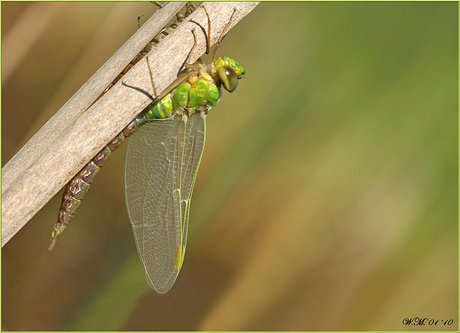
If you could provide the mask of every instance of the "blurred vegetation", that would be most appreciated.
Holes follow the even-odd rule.
[[[233,94],[224,93],[222,102],[209,114],[207,142],[193,197],[187,256],[175,287],[163,296],[150,291],[137,255],[124,204],[124,146],[110,159],[88,193],[76,218],[51,253],[47,253],[51,229],[58,214],[60,192],[2,249],[2,323],[4,330],[415,330],[458,330],[458,100],[458,2],[272,2],[261,4],[228,34],[219,53],[236,59],[247,69],[247,77]],[[2,166],[137,29],[137,15],[147,17],[157,9],[149,3],[2,2]],[[439,320],[439,325],[405,327],[402,320],[417,317]],[[453,325],[440,324],[452,318]]]

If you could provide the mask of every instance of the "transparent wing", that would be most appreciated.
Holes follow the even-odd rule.
[[[205,136],[205,116],[194,113],[187,121],[177,116],[164,120],[159,120],[143,125],[130,139],[126,160],[125,179],[127,209],[132,225],[138,251],[145,270],[149,285],[159,293],[165,293],[172,287],[181,268],[185,252],[191,195],[204,146]]]

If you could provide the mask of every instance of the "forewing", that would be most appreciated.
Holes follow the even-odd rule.
[[[130,138],[126,162],[125,178],[128,213],[131,221],[138,251],[145,270],[149,285],[159,293],[165,293],[172,287],[180,270],[184,258],[190,202],[190,197],[204,145],[205,126],[204,121],[204,116],[194,115],[187,122],[182,118],[177,116],[164,120],[156,120],[141,127],[136,134]]]
[[[178,248],[180,244],[180,204],[179,191],[175,188],[173,178],[178,176],[177,154],[179,154],[178,139],[185,136],[185,125],[179,116],[163,120],[159,120],[143,125],[130,139],[126,160],[125,179],[127,208],[140,258],[144,266],[149,285],[159,293],[163,293],[169,290],[173,284],[177,275],[173,268]]]

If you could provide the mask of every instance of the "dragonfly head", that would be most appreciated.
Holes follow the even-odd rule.
[[[232,92],[237,88],[238,80],[242,77],[240,76],[245,74],[245,70],[239,63],[232,59],[228,57],[220,57],[215,60],[214,64],[216,69],[218,82],[219,81],[227,91]]]

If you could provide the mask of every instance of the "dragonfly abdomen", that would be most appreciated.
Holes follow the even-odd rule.
[[[65,229],[69,225],[77,211],[85,194],[89,189],[96,175],[105,163],[110,155],[123,143],[125,139],[133,134],[145,123],[157,119],[164,119],[172,116],[173,112],[173,105],[171,97],[172,92],[164,97],[159,101],[154,101],[145,109],[132,121],[114,138],[89,162],[67,183],[61,202],[61,206],[58,215],[58,219],[53,228],[52,235],[53,241],[50,247],[50,251],[54,246],[55,240]]]

